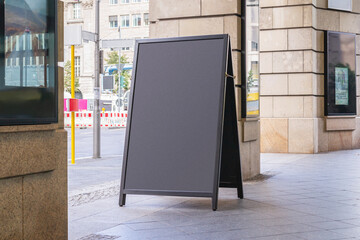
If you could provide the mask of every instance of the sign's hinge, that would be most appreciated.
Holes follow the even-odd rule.
[[[227,73],[225,73],[225,76],[228,77],[235,79],[236,79],[236,76],[230,75]]]

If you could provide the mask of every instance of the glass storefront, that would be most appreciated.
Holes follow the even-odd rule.
[[[57,122],[57,103],[56,48],[56,1],[46,0],[0,0],[0,100],[0,125],[27,124],[46,123]]]
[[[243,97],[243,110],[242,117],[245,118],[258,117],[260,108],[259,103],[259,0],[245,0],[246,4],[245,10],[245,19],[243,19],[243,25],[245,32],[242,33],[245,35],[245,44],[242,45],[243,49],[247,49],[243,53],[243,67],[246,71],[242,81],[243,89],[242,93]]]
[[[356,92],[356,35],[354,34],[329,31],[325,35],[325,91],[325,115],[329,116],[346,115],[356,115],[357,101]]]

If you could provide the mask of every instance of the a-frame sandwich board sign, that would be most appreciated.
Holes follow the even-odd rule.
[[[243,198],[243,192],[235,98],[234,80],[233,73],[229,35],[220,35],[138,40],[136,44],[126,137],[120,191],[120,206],[125,205],[126,195],[130,194],[198,197],[207,197],[212,198],[212,208],[216,211],[218,203],[218,187],[228,187],[237,188],[239,198]]]

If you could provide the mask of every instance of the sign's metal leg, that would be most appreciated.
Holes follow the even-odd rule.
[[[216,211],[218,206],[218,196],[214,196],[212,199],[212,207],[213,211]]]
[[[124,206],[126,202],[126,194],[121,194],[123,193],[120,194],[119,205],[120,207]]]

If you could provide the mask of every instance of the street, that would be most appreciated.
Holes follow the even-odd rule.
[[[123,154],[124,147],[125,133],[126,128],[111,129],[107,128],[101,128],[101,156],[104,157],[114,156],[118,156]],[[75,153],[75,158],[80,160],[92,158],[93,150],[93,128],[81,129],[77,128],[75,132],[75,146],[76,150]],[[65,128],[68,132],[68,159],[71,159],[71,128]]]
[[[93,147],[93,141],[92,128],[87,129],[76,129],[75,137],[76,153],[75,155],[76,161],[75,165],[71,164],[71,130],[67,128],[68,134],[68,184],[69,196],[76,196],[84,201],[84,193],[88,194],[90,192],[95,193],[98,189],[102,189],[114,186],[114,184],[118,185],[120,181],[121,167],[123,154],[125,133],[126,128],[115,129],[101,128],[101,159],[92,159]],[[91,201],[95,199],[85,199],[85,201]],[[77,198],[74,203],[75,204],[79,203]],[[96,198],[105,196],[99,196],[98,192]]]

